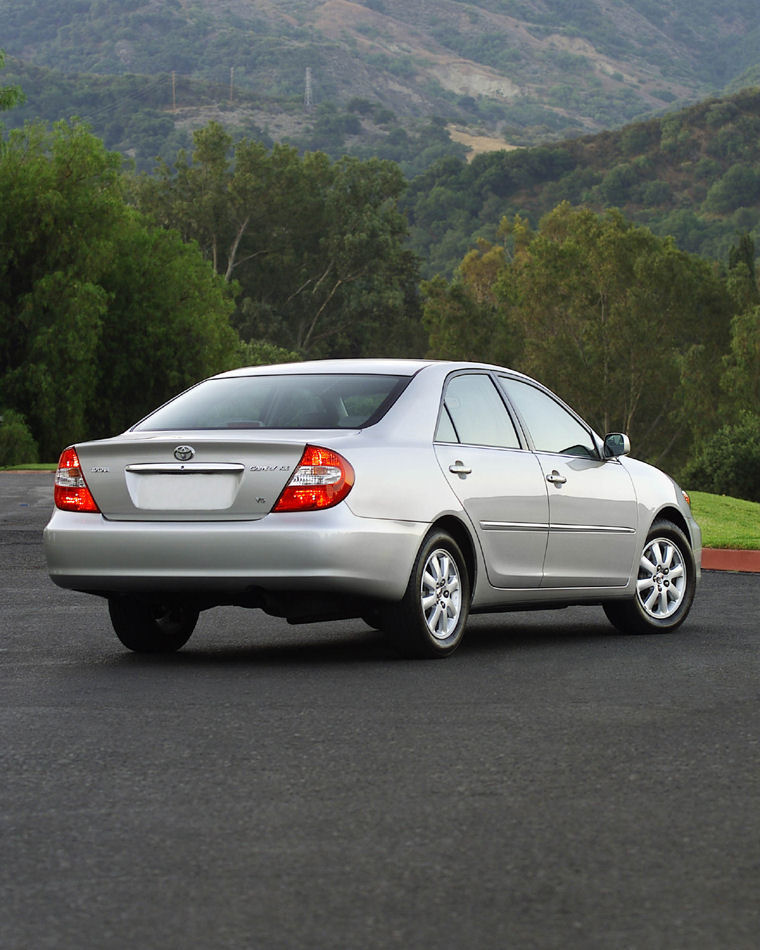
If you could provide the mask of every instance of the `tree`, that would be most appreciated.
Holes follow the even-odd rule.
[[[409,328],[420,323],[413,291],[417,278],[416,260],[404,249],[407,225],[396,204],[405,184],[399,168],[391,162],[344,157],[334,164],[320,151],[300,156],[295,149],[277,144],[270,150],[244,139],[237,143],[216,123],[196,132],[193,156],[180,155],[173,168],[161,166],[156,177],[139,179],[136,190],[138,205],[158,223],[177,228],[186,239],[195,239],[217,272],[238,288],[238,309],[234,319],[244,340],[262,339],[305,355],[361,355],[379,323],[383,326],[383,352],[397,356],[416,335]]]
[[[147,226],[137,215],[130,213],[113,239],[114,265],[103,271],[101,284],[108,294],[109,301],[98,350],[97,399],[88,409],[88,424],[99,433],[119,432],[168,398],[206,376],[242,363],[238,339],[229,322],[234,303],[221,282],[193,245],[183,242],[177,233]]]
[[[81,438],[108,435],[140,417],[145,411],[202,376],[227,367],[235,360],[237,339],[228,322],[231,304],[223,285],[193,247],[182,243],[178,235],[147,224],[125,201],[120,157],[110,152],[80,124],[57,123],[51,130],[39,125],[12,132],[0,146],[0,366],[0,405],[21,414],[36,438],[41,457],[53,460],[62,446]]]
[[[0,112],[10,109],[23,102],[23,94],[21,90],[18,86],[0,86]],[[5,61],[4,52],[0,49],[0,70],[4,69]]]
[[[718,213],[727,213],[743,206],[754,205],[760,197],[760,173],[753,165],[746,163],[738,163],[731,166],[723,176],[710,187],[704,202],[704,206],[707,211]]]
[[[760,303],[760,290],[758,289],[755,258],[755,244],[750,233],[744,232],[739,236],[737,241],[729,251],[728,266],[729,275],[728,280],[730,292],[739,309],[748,309]]]
[[[731,324],[731,338],[729,351],[722,360],[723,372],[721,383],[725,395],[724,400],[731,417],[735,412],[748,409],[760,414],[760,306],[755,306],[750,310],[735,316]]]
[[[422,284],[424,302],[423,321],[429,336],[428,356],[440,359],[462,359],[510,365],[519,353],[519,336],[506,317],[505,309],[496,298],[494,288],[499,274],[506,264],[507,259],[504,247],[481,240],[478,245],[465,256],[451,285],[439,276]]]
[[[670,239],[660,239],[644,228],[633,226],[614,210],[602,216],[562,203],[543,219],[527,247],[502,271],[495,291],[509,308],[509,317],[522,331],[524,346],[518,366],[558,391],[600,431],[622,430],[630,433],[639,455],[659,458],[678,446],[685,452],[692,429],[679,395],[683,355],[691,353],[691,366],[702,392],[718,396],[720,357],[727,347],[732,304],[725,286],[707,263],[678,250]]]

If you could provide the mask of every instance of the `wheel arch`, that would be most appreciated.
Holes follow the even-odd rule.
[[[431,524],[431,531],[442,530],[450,534],[461,550],[465,560],[470,586],[470,602],[472,601],[477,577],[477,558],[475,546],[471,533],[463,522],[454,515],[444,515]]]
[[[653,518],[648,530],[651,531],[653,525],[659,521],[668,521],[676,525],[684,534],[689,541],[693,544],[693,540],[690,529],[684,516],[677,507],[667,506],[658,511]]]

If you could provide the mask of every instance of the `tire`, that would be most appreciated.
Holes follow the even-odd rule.
[[[384,627],[394,649],[403,656],[411,658],[443,658],[454,652],[461,642],[469,613],[470,581],[464,557],[457,543],[446,532],[436,531],[427,537],[417,556],[404,597],[400,603],[387,609],[384,620]]]
[[[163,603],[125,596],[109,598],[109,613],[114,630],[121,643],[132,651],[140,653],[167,653],[176,652],[188,641],[197,623],[199,611],[178,602]]]
[[[696,567],[691,547],[683,531],[671,522],[661,521],[653,523],[640,557],[636,594],[632,600],[612,602],[604,605],[604,611],[614,626],[624,633],[641,634],[671,632],[681,625],[690,611],[696,588]]]

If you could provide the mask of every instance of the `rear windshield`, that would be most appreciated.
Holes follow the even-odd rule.
[[[183,430],[192,429],[292,429],[315,428],[341,429],[360,428],[373,424],[381,418],[409,382],[409,377],[385,375],[331,375],[263,375],[212,379],[201,383],[172,400],[133,427],[133,431]]]

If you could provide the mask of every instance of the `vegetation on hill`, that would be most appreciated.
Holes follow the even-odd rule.
[[[48,70],[36,77],[63,96],[73,80],[80,88],[94,77],[129,77],[129,90],[117,82],[100,104],[79,95],[80,107],[50,114],[50,95],[30,91],[32,117],[50,120],[79,113],[111,147],[118,147],[119,132],[106,126],[119,122],[136,137],[125,147],[140,150],[144,139],[158,138],[158,118],[170,121],[176,134],[219,118],[219,109],[235,114],[229,125],[254,138],[256,126],[277,141],[304,141],[328,152],[362,142],[376,150],[383,139],[435,116],[516,144],[532,144],[615,127],[680,103],[692,102],[749,84],[760,63],[756,0],[728,0],[719,6],[706,0],[633,0],[612,4],[594,0],[358,0],[247,0],[209,0],[203,3],[174,0],[122,0],[117,4],[94,0],[28,0],[0,5],[0,39],[16,70]],[[351,120],[350,101],[359,98],[395,118],[390,124]],[[132,125],[123,106],[128,99],[153,131]],[[336,113],[328,118],[319,108]]]
[[[137,175],[122,171],[122,158],[78,122],[26,126],[0,138],[0,452],[53,456],[61,443],[117,431],[188,382],[236,363],[274,362],[301,356],[423,355],[505,362],[534,374],[568,398],[599,429],[630,431],[637,454],[692,477],[691,487],[748,494],[756,483],[760,362],[760,300],[751,227],[758,220],[753,135],[757,130],[758,92],[747,92],[594,138],[480,158],[470,164],[448,156],[413,181],[406,199],[400,165],[376,158],[340,157],[242,138],[213,122],[194,132],[191,147]],[[651,169],[681,197],[677,209],[720,229],[727,248],[721,263],[696,255],[640,223],[648,183],[621,175],[620,164]],[[419,284],[421,261],[409,252],[406,200],[417,244],[425,232],[431,261],[446,260],[448,275]],[[18,103],[18,90],[0,88],[0,106]],[[471,246],[478,227],[493,237]]]
[[[562,200],[600,210],[621,207],[628,217],[662,235],[673,235],[682,249],[724,261],[738,233],[747,231],[760,240],[760,88],[749,89],[612,131],[529,148],[480,154],[467,163],[465,146],[454,142],[444,119],[409,120],[403,126],[397,116],[367,99],[353,97],[342,109],[326,104],[315,108],[307,123],[287,122],[288,135],[256,123],[265,119],[250,93],[240,93],[234,104],[212,105],[220,88],[181,80],[181,95],[209,112],[236,138],[246,137],[270,148],[276,139],[304,151],[320,150],[336,161],[348,153],[360,159],[379,158],[396,162],[411,183],[402,201],[410,222],[411,246],[423,261],[423,274],[450,274],[479,237],[494,241],[501,216],[519,213],[533,223]],[[40,114],[48,120],[74,114],[86,117],[107,148],[130,156],[140,171],[152,171],[157,156],[171,165],[179,149],[191,149],[193,121],[184,109],[170,110],[171,77],[89,77],[59,75],[51,85],[49,72],[27,67],[4,71],[9,83],[23,87],[26,101],[6,115],[6,126],[17,127]],[[303,116],[292,103],[280,102],[282,117]]]
[[[622,129],[530,149],[480,155],[468,164],[451,158],[441,161],[413,180],[403,202],[410,218],[412,246],[426,263],[426,273],[450,273],[479,236],[494,241],[501,216],[519,213],[533,223],[563,200],[599,211],[612,207],[621,208],[629,218],[652,229],[658,235],[672,235],[681,248],[707,257],[725,260],[737,234],[749,231],[757,239],[760,216],[760,89],[748,89],[729,97],[709,100],[661,118],[630,124]]]
[[[63,116],[81,117],[110,149],[126,155],[140,171],[152,171],[157,158],[170,163],[179,149],[192,147],[192,131],[216,120],[237,137],[247,137],[270,147],[276,141],[307,151],[319,150],[336,160],[348,153],[360,158],[377,157],[397,162],[407,177],[414,177],[445,156],[465,159],[468,148],[452,140],[444,119],[404,117],[369,99],[354,96],[342,106],[322,102],[306,113],[302,101],[236,89],[231,101],[229,86],[170,74],[106,76],[64,73],[10,59],[5,72],[6,79],[24,89],[26,99],[5,118],[8,128],[21,128],[26,121],[54,121]]]

